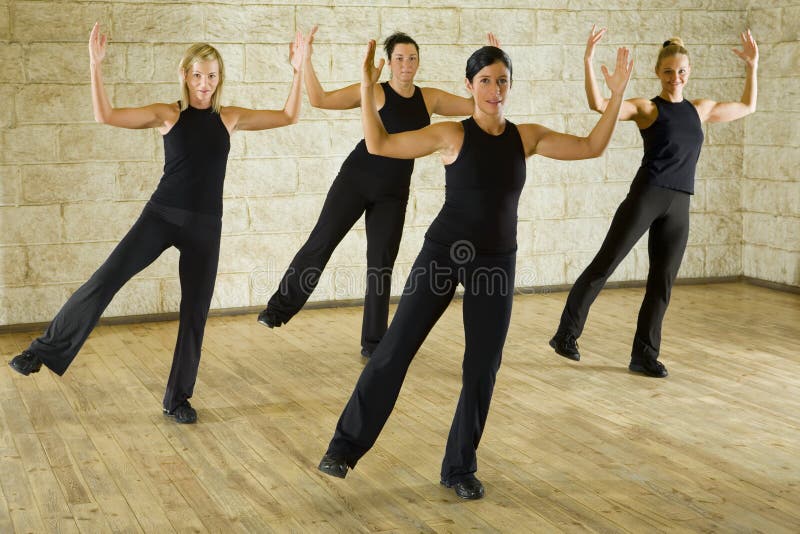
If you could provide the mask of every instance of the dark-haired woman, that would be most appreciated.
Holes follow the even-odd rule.
[[[258,316],[258,321],[271,328],[287,323],[304,305],[315,288],[323,270],[336,247],[359,218],[364,214],[367,240],[367,273],[361,341],[361,355],[369,358],[387,329],[392,271],[401,239],[414,160],[407,158],[392,158],[369,154],[362,139],[344,162],[328,193],[318,220],[307,240],[294,257],[267,306]],[[432,113],[447,116],[463,116],[473,112],[472,99],[461,97],[433,88],[421,88],[413,84],[419,64],[419,48],[416,42],[406,34],[398,32],[388,37],[383,44],[391,71],[390,81],[374,85],[372,90],[386,128],[391,133],[420,129],[429,124]],[[358,83],[332,91],[324,91],[314,71],[309,52],[306,64],[305,84],[311,106],[324,109],[350,109],[360,106],[361,97]],[[495,37],[489,33],[490,44],[497,44]],[[316,26],[310,34],[312,41]]]
[[[745,89],[739,102],[718,102],[706,99],[685,100],[683,94],[690,72],[688,52],[678,37],[664,42],[655,66],[655,72],[661,83],[661,93],[652,99],[634,98],[623,102],[619,119],[635,121],[644,142],[644,157],[627,196],[619,206],[600,250],[572,287],[565,305],[557,332],[549,343],[558,354],[575,361],[580,359],[577,342],[583,330],[591,305],[615,269],[645,232],[649,230],[648,244],[649,266],[645,295],[640,309],[631,352],[629,371],[663,379],[668,375],[666,367],[658,361],[663,320],[688,239],[690,197],[694,191],[695,169],[703,141],[702,122],[732,122],[756,110],[758,49],[749,30],[740,35],[743,50],[733,49],[734,53],[746,63]],[[601,94],[594,77],[592,62],[595,46],[605,32],[592,27],[587,44],[584,61],[587,98],[591,109],[602,113],[608,102]]]
[[[355,389],[338,422],[332,441],[318,468],[328,474],[342,478],[373,445],[394,406],[408,368],[419,347],[450,302],[459,283],[464,286],[463,313],[465,344],[461,394],[449,434],[441,472],[441,483],[466,499],[481,499],[485,490],[475,475],[477,468],[476,452],[486,420],[510,318],[514,284],[517,208],[526,173],[526,158],[534,154],[562,160],[593,158],[603,153],[613,132],[623,94],[631,72],[627,49],[620,49],[614,74],[602,68],[612,95],[604,114],[587,138],[554,132],[537,124],[514,125],[503,116],[512,81],[510,58],[499,48],[488,46],[475,51],[467,62],[465,86],[475,99],[472,116],[461,122],[441,122],[410,133],[387,134],[376,110],[373,88],[381,67],[374,67],[374,42],[370,43],[364,62],[362,81],[362,121],[369,152],[391,157],[416,158],[438,151],[446,168],[446,197],[443,207],[428,230],[389,329],[360,376]]]

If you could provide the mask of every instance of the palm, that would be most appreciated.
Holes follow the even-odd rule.
[[[377,83],[380,77],[380,74],[385,63],[385,59],[381,59],[377,66],[375,64],[375,58],[376,42],[370,39],[362,68],[362,84],[371,85]]]
[[[596,25],[593,25],[588,38],[585,53],[585,58],[590,59],[593,57],[596,45],[603,36],[607,30],[606,27],[596,31]]]
[[[633,66],[633,61],[629,60],[630,56],[630,50],[624,47],[618,48],[616,64],[614,72],[610,74],[605,65],[601,66],[602,71],[609,89],[614,93],[619,93],[624,92],[631,75]]]
[[[740,35],[740,39],[742,43],[742,50],[733,49],[733,52],[750,66],[754,66],[757,65],[759,56],[757,45],[749,29],[741,34]]]
[[[102,62],[106,54],[107,42],[107,37],[105,34],[101,34],[99,28],[99,23],[95,23],[91,32],[89,45],[90,61],[95,64]]]
[[[296,34],[295,39],[290,45],[290,63],[295,71],[299,71],[302,65],[306,48],[302,34],[298,31]]]

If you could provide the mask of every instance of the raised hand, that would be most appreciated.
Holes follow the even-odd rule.
[[[606,28],[601,28],[600,30],[596,30],[596,26],[594,23],[589,35],[587,42],[584,59],[590,61],[592,60],[597,42],[603,37],[607,30]]]
[[[630,57],[630,50],[625,47],[619,47],[617,53],[617,58],[614,72],[610,75],[606,66],[602,64],[601,69],[607,84],[612,93],[623,93],[631,76],[633,65],[633,61]]]
[[[757,44],[751,34],[749,28],[747,31],[740,34],[740,39],[742,43],[742,50],[741,50],[735,48],[731,50],[750,67],[757,67],[759,55]]]
[[[94,25],[90,34],[89,47],[90,60],[91,64],[100,64],[105,58],[107,46],[107,36],[100,33],[99,22],[96,22]]]
[[[382,69],[386,61],[382,58],[376,67],[375,62],[375,58],[376,44],[375,40],[370,40],[367,47],[362,68],[362,77],[361,86],[370,86],[375,84],[379,80]]]
[[[501,45],[499,39],[491,32],[490,31],[487,35],[488,40],[488,44],[497,48],[501,48]]]
[[[301,33],[297,30],[294,41],[290,45],[290,57],[289,55],[290,62],[295,72],[299,72],[303,64],[306,52],[306,40]]]
[[[313,45],[314,37],[318,29],[318,25],[314,25],[310,31],[307,37],[305,42],[306,48],[306,57],[310,59],[313,51]]]

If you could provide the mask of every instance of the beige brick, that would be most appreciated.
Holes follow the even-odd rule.
[[[23,87],[18,93],[15,100],[16,115],[18,124],[53,124],[87,122],[93,121],[90,85],[50,85],[30,84]]]
[[[86,44],[42,43],[33,43],[26,48],[25,55],[25,69],[28,82],[37,83],[90,83],[89,58]],[[113,87],[109,85],[124,79],[124,47],[109,46],[106,57],[102,65],[103,78],[110,95],[113,94]],[[87,91],[86,96],[87,102],[91,103],[91,95]],[[91,28],[86,32],[86,39],[88,43],[88,33]]]
[[[53,243],[28,247],[29,267],[27,278],[29,284],[84,283],[106,258],[116,243],[105,243],[71,244],[57,244]]]
[[[554,185],[541,185],[534,187],[528,187],[524,189],[520,198],[518,213],[519,220],[555,219],[563,217],[568,204],[567,197],[564,186],[559,184]]]
[[[11,8],[11,15],[13,19],[13,39],[22,42],[31,42],[52,41],[61,42],[74,41],[88,43],[89,35],[92,29],[93,21],[110,21],[109,8],[106,4],[93,2],[87,3],[70,2],[66,8],[63,2],[51,2],[41,1],[25,2],[14,2]],[[101,32],[109,33],[108,26],[101,26]]]
[[[172,103],[178,101],[181,97],[178,85],[173,83],[135,83],[133,84],[117,85],[114,90],[114,97],[112,102],[115,107],[139,107],[149,105],[156,102],[167,103]],[[89,116],[91,119],[91,108],[89,108]],[[91,106],[90,100],[87,105]]]
[[[445,185],[445,170],[439,154],[433,154],[415,160],[414,169],[411,181],[412,188],[427,189],[443,189]]]
[[[795,147],[781,147],[744,145],[744,174],[747,178],[775,180],[797,180],[797,168],[800,167],[800,151]]]
[[[735,213],[742,204],[742,187],[740,181],[726,180],[707,180],[705,184],[705,190],[706,204],[705,208],[707,212],[720,214]]]
[[[28,265],[26,247],[22,246],[2,246],[0,249],[0,286],[19,286],[26,284],[26,274]]]
[[[3,79],[3,83],[25,83],[23,53],[23,49],[18,43],[4,43],[0,48],[0,65],[3,65],[4,74]],[[0,34],[2,34],[2,16],[6,11],[0,7]]]
[[[774,112],[760,112],[746,118],[746,143],[754,145],[767,145],[800,147],[800,129],[796,127],[800,118],[800,113]]]
[[[315,45],[320,44],[335,43],[340,44],[344,43],[365,45],[369,39],[374,38],[381,18],[381,8],[365,7],[346,7],[298,6],[296,10],[296,20],[303,21],[319,25],[319,29],[315,37]],[[380,32],[383,39],[388,33]]]
[[[232,105],[253,109],[266,110],[283,110],[290,91],[291,84],[287,82],[285,83],[272,83],[238,84],[225,88],[225,96],[223,101]],[[314,109],[307,105],[307,101],[304,101],[301,111],[301,119],[308,119],[307,114],[310,109]]]
[[[299,163],[299,180],[297,192],[301,193],[327,193],[340,170],[345,157],[306,157],[294,159]]]
[[[458,16],[458,11],[454,9],[441,9],[415,10],[404,8],[385,8],[380,11],[381,30],[380,35],[384,38],[396,31],[402,31],[408,34],[420,44],[424,43],[451,44],[458,41],[458,27],[455,22]],[[477,42],[483,44],[486,36],[464,36],[468,40],[477,38]]]
[[[248,157],[268,157],[273,156],[288,157],[331,153],[331,134],[329,122],[308,122],[304,121],[295,125],[261,132],[247,132],[245,143],[245,152]]]
[[[324,199],[324,195],[298,195],[256,199],[249,199],[248,203],[251,216],[251,229],[256,232],[310,231],[315,223],[315,219],[306,215],[310,213],[316,214],[320,212]]]
[[[730,45],[719,45],[714,44],[702,46],[691,46],[689,50],[690,54],[692,69],[691,74],[693,78],[743,78],[745,71],[744,66],[744,62],[733,53]]]
[[[13,205],[19,203],[21,187],[20,167],[14,166],[0,165],[0,205]]]
[[[705,255],[706,247],[699,245],[697,246],[687,246],[686,250],[684,254],[678,274],[678,278],[701,278],[706,276]]]
[[[782,35],[781,28],[782,24],[781,9],[777,8],[769,9],[760,9],[757,8],[749,10],[747,22],[750,30],[757,40],[759,45],[774,42],[780,42]]]
[[[342,266],[350,268],[357,268],[366,267],[367,243],[366,232],[363,226],[360,228],[354,228],[349,231],[335,249],[332,255],[329,263],[333,266]]]
[[[634,122],[630,121],[618,122],[609,144],[609,148],[636,148],[641,151],[642,142],[639,131]],[[565,132],[579,136],[588,136],[601,118],[601,114],[594,112],[572,114],[567,116]],[[602,158],[596,158],[591,161],[597,161]]]
[[[0,324],[4,325],[25,324],[49,322],[68,298],[71,292],[64,286],[53,285],[49,286],[33,286],[0,288]],[[19,351],[27,347],[20,345]],[[35,302],[36,306],[31,306],[31,302]]]
[[[729,213],[727,214],[694,214],[691,219],[689,237],[689,244],[693,245],[726,244],[737,243],[741,241],[742,223],[742,218],[740,214],[736,213]]]
[[[733,245],[710,245],[706,247],[705,274],[706,277],[720,277],[737,276],[742,273],[742,244],[735,244]]]
[[[624,149],[607,149],[607,176],[609,181],[623,181],[629,183],[633,180],[640,166],[642,158],[642,148],[628,148]]]
[[[294,76],[292,67],[288,64],[286,46],[282,45],[258,44],[247,44],[245,48],[245,59],[246,65],[243,80],[247,82],[291,82]],[[286,94],[288,94],[289,87],[287,85]]]
[[[0,207],[0,227],[2,231],[0,235],[0,244],[6,245],[13,244],[27,244],[59,242],[62,238],[62,223],[60,206],[55,205],[47,206],[30,206]]]
[[[294,19],[294,8],[290,6],[244,6],[238,5],[230,6],[210,4],[206,6],[206,38],[212,41],[231,41],[231,29],[235,27],[238,35],[245,36],[247,40],[254,42],[269,43],[285,43],[288,55],[288,43],[293,40],[295,28]]]
[[[686,44],[690,47],[694,44],[706,43],[735,45],[739,43],[739,35],[746,27],[746,21],[741,12],[737,11],[719,11],[685,10],[680,13],[680,19],[681,36]]]
[[[566,217],[595,217],[599,216],[612,217],[620,204],[626,198],[629,188],[628,183],[572,184],[567,185],[565,194],[566,202]]]
[[[9,163],[40,163],[53,162],[56,158],[56,129],[50,126],[22,126],[0,130],[0,145],[3,149],[0,153],[0,162]]]
[[[515,44],[525,44],[533,42],[536,31],[536,12],[531,9],[478,9],[460,10],[460,25],[458,39],[458,43],[471,44],[478,47],[488,44],[487,33],[492,32],[500,38],[502,47]],[[453,23],[448,20],[446,24],[453,27]]]
[[[294,158],[255,158],[242,160],[229,160],[225,183],[225,197],[259,197],[295,193],[298,189],[298,161]]]
[[[227,198],[223,204],[223,223],[222,230],[223,234],[240,234],[245,233],[249,230],[250,223],[247,200],[243,198]]]
[[[115,22],[112,38],[121,42],[139,42],[143,39],[153,42],[170,42],[187,43],[204,40],[204,34],[201,30],[204,26],[204,10],[202,6],[193,4],[185,4],[176,9],[176,5],[138,4],[115,4],[112,8],[113,20],[121,22]]]
[[[763,245],[782,250],[800,251],[800,233],[798,229],[800,225],[800,218],[794,217],[779,217],[768,214],[750,213],[745,213],[743,217],[743,239],[745,243]]]
[[[750,211],[780,215],[800,216],[800,181],[781,182],[745,180],[742,185],[743,189],[742,200],[742,208],[746,211]]]
[[[8,103],[0,109],[0,128],[9,128],[15,126],[15,117],[14,113],[15,105],[15,96],[17,92],[15,87],[7,85],[0,85],[0,101]]]
[[[245,272],[235,274],[218,274],[210,307],[211,310],[224,309],[233,309],[245,307],[250,305],[250,293],[248,284],[249,278]],[[180,282],[178,278],[169,278],[160,280],[160,305],[163,312],[175,312],[180,310],[181,292]]]
[[[444,202],[445,194],[443,189],[432,189],[430,190],[415,190],[413,195],[409,199],[409,208],[407,214],[407,223],[422,226],[429,226],[439,212]]]
[[[539,288],[566,284],[566,260],[564,255],[560,254],[539,254],[530,258],[526,258],[524,262],[518,262],[515,284],[518,288]]]
[[[155,66],[153,45],[146,43],[133,43],[119,46],[124,46],[125,68],[125,80],[140,82],[145,81],[152,81],[154,77],[154,66]]]
[[[743,150],[741,146],[725,145],[727,146],[707,146],[703,147],[697,166],[697,176],[705,178],[738,179],[742,174],[742,164]]]
[[[596,24],[600,27],[609,27],[607,11],[591,10],[572,11],[552,10],[542,10],[537,10],[537,25],[536,44],[548,44],[563,45],[568,44],[585,45],[587,36],[592,24]]]
[[[127,202],[97,201],[99,202],[82,202],[78,204],[68,204],[63,207],[63,217],[65,232],[64,241],[69,242],[106,241],[120,241],[136,221],[144,205],[139,201]],[[103,224],[98,224],[101,220]]]
[[[9,7],[8,0],[3,0],[3,2],[0,2],[0,40],[6,41],[10,40],[11,34],[10,28]],[[4,64],[1,61],[0,64]]]
[[[703,150],[707,149],[709,145],[742,145],[744,141],[745,121],[739,120],[726,123],[706,123],[705,134],[705,142],[706,146]]]
[[[86,200],[110,200],[114,198],[116,164],[86,163],[84,164],[30,165],[22,167],[22,198],[27,203],[72,202]]]
[[[537,223],[534,245],[534,254],[562,252],[566,253],[595,251],[601,244],[608,227],[609,220],[605,218],[585,218],[583,219],[549,220],[542,220]]]
[[[442,83],[449,83],[458,82],[458,88],[463,87],[463,81],[465,77],[465,68],[467,59],[477,48],[472,45],[453,45],[449,46],[437,44],[425,45],[421,44],[420,57],[420,68],[417,75],[418,80],[425,80],[427,85],[442,88]],[[347,72],[353,72],[358,75],[363,55],[363,47],[359,52],[348,58],[338,58],[335,54],[333,67],[334,73],[340,64],[347,60],[350,64],[340,66],[348,68]],[[466,90],[460,90],[454,94],[462,96],[467,96]],[[515,58],[511,55],[512,63],[516,65]],[[384,72],[384,78],[388,78],[388,72]]]
[[[583,113],[586,109],[586,102],[585,91],[582,83],[574,82],[540,81],[533,82],[533,96],[532,109],[539,113]]]
[[[155,146],[153,132],[146,130],[126,130],[98,124],[63,127],[58,134],[58,139],[60,150],[60,158],[66,161],[116,161],[120,160],[143,161],[151,160]]]
[[[758,112],[800,112],[800,83],[797,83],[798,78],[765,78],[759,75],[758,86]],[[800,74],[800,63],[796,70]],[[744,124],[746,121],[737,121],[737,123]]]
[[[585,252],[569,252],[565,253],[566,283],[573,284],[580,275],[588,266],[596,254],[596,251],[587,251]],[[637,275],[636,255],[630,252],[621,262],[609,278],[609,281],[624,281],[640,279],[641,277]]]
[[[160,306],[161,297],[160,292],[160,284],[159,280],[145,279],[145,280],[134,278],[127,283],[117,294],[112,300],[108,307],[103,314],[103,317],[114,317],[151,314],[157,311],[161,311]]]
[[[743,263],[745,276],[795,286],[800,286],[800,252],[779,250],[763,246],[745,244],[743,248]]]
[[[427,226],[413,226],[408,223],[408,218],[405,226],[396,263],[406,263],[410,266],[419,254],[424,241],[424,235],[428,228]]]
[[[783,8],[782,11],[782,31],[783,29],[782,40],[785,42],[793,42],[797,45],[800,40],[800,26],[797,22],[800,18],[800,6],[794,5],[793,6],[785,5],[789,2],[781,3]]]
[[[118,164],[115,174],[116,178],[115,182],[114,197],[117,200],[148,200],[155,190],[163,173],[163,163],[152,161],[154,162],[123,162]]]
[[[602,39],[606,45],[620,45],[629,46],[641,43],[646,43],[654,41],[660,42],[678,32],[678,28],[686,28],[682,25],[681,16],[682,12],[673,9],[669,11],[650,10],[646,11],[638,10],[627,10],[609,11],[608,16],[608,22],[609,34]],[[584,43],[592,24],[588,24],[579,28],[584,39]],[[609,66],[614,65],[609,60]]]
[[[485,7],[487,4],[485,0],[409,0],[409,5],[416,8],[423,7],[423,8],[438,7],[477,8]],[[530,0],[493,0],[492,5],[499,9],[504,8],[531,8]],[[566,9],[568,3],[567,0],[542,0],[536,2],[536,7],[540,9]]]

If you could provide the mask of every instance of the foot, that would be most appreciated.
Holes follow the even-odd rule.
[[[176,423],[183,424],[192,424],[196,422],[197,418],[197,412],[190,404],[188,400],[185,400],[170,412],[164,407],[163,413],[166,415],[175,419]]]
[[[36,355],[27,350],[24,351],[15,357],[8,363],[13,369],[21,374],[26,376],[32,373],[40,372],[39,371],[42,365],[41,360]]]
[[[349,467],[345,459],[342,457],[326,453],[321,460],[318,467],[319,470],[331,476],[339,478],[345,478]]]
[[[554,349],[556,353],[571,360],[576,361],[580,361],[580,355],[576,338],[572,333],[563,333],[557,332],[549,342],[550,346]]]
[[[668,373],[664,365],[656,359],[643,359],[641,360],[631,361],[629,365],[629,370],[633,372],[640,373],[650,377],[661,378],[667,377]]]
[[[454,489],[457,496],[463,499],[472,500],[480,499],[484,497],[484,488],[481,482],[472,474],[470,477],[456,482],[448,482],[443,479],[440,483],[445,487]]]
[[[268,308],[266,308],[261,312],[260,312],[257,319],[259,323],[268,327],[271,328],[279,327],[283,324],[281,320],[277,318],[274,312]]]

